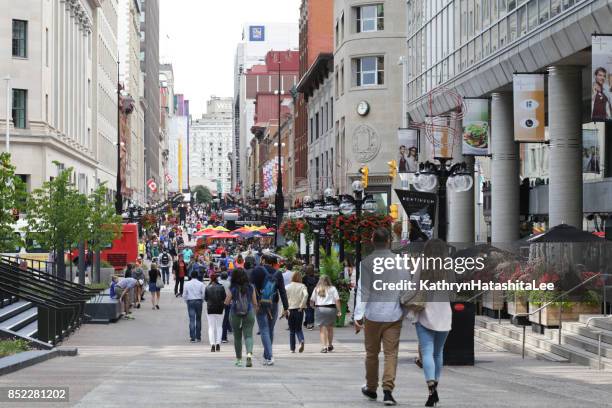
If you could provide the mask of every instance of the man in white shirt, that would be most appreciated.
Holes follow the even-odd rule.
[[[376,400],[379,383],[379,356],[382,342],[384,355],[384,365],[382,385],[384,396],[383,401],[385,405],[397,405],[392,395],[395,384],[400,336],[404,314],[400,301],[401,292],[388,290],[382,291],[375,291],[372,287],[372,282],[377,279],[386,282],[399,282],[404,279],[411,279],[408,271],[393,269],[386,269],[382,275],[375,275],[373,271],[374,258],[395,258],[395,254],[390,251],[390,232],[385,228],[378,228],[373,235],[372,242],[375,248],[374,252],[361,262],[361,274],[357,294],[357,302],[354,317],[355,327],[357,334],[363,327],[366,356],[366,384],[362,388],[362,394],[370,400]]]
[[[203,306],[203,302],[205,294],[205,287],[203,283],[197,279],[197,272],[193,272],[190,280],[184,284],[183,297],[186,303],[189,317],[189,324],[190,340],[192,343],[201,342],[201,322]]]

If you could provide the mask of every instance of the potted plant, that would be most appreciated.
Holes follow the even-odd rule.
[[[337,252],[333,248],[328,254],[321,248],[321,258],[319,270],[320,270],[320,275],[325,275],[329,277],[332,283],[338,291],[341,305],[341,316],[336,321],[336,327],[343,327],[345,324],[347,310],[350,293],[350,283],[344,276],[344,268],[339,259]]]

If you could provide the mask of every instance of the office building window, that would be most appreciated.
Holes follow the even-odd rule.
[[[27,120],[27,90],[17,89],[13,89],[12,110],[12,118],[15,128],[26,128]]]
[[[13,57],[27,58],[27,26],[28,22],[23,20],[12,20],[12,28],[13,32],[12,37],[12,53]]]
[[[361,86],[384,85],[384,57],[380,56],[375,57],[363,57],[354,59],[354,82],[356,86]]]
[[[384,30],[384,6],[380,4],[378,5],[369,5],[357,7],[355,8],[356,16],[356,30],[358,33],[363,32],[372,32]]]

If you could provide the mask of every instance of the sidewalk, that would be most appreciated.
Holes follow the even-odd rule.
[[[80,349],[77,357],[57,358],[0,378],[1,386],[70,386],[70,404],[44,404],[45,407],[61,406],[94,407],[277,407],[375,407],[383,404],[365,401],[359,392],[364,380],[362,337],[354,335],[352,328],[337,329],[336,351],[321,355],[317,331],[306,331],[307,340],[306,351],[302,354],[290,354],[285,320],[278,321],[274,345],[275,367],[261,366],[262,349],[259,337],[255,339],[254,368],[234,367],[233,343],[224,344],[220,353],[211,353],[206,330],[203,331],[203,343],[188,343],[187,312],[183,301],[174,297],[171,287],[163,289],[159,312],[151,309],[148,296],[141,309],[134,311],[135,320],[108,325],[85,325],[63,345]],[[445,367],[440,387],[442,407],[549,407],[608,406],[612,398],[612,372],[602,372],[568,364],[556,364],[529,359],[523,361],[519,356],[478,345],[476,367]],[[427,392],[421,372],[413,363],[416,347],[413,327],[405,327],[402,338],[395,398],[404,406],[423,407]],[[15,403],[2,406],[24,408],[24,404]]]

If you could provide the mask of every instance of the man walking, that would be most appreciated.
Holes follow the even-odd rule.
[[[385,228],[378,228],[373,233],[372,242],[375,249],[373,253],[361,262],[362,274],[359,281],[359,289],[357,293],[357,305],[354,316],[356,332],[364,328],[364,339],[366,355],[365,363],[366,371],[366,384],[362,388],[362,394],[372,401],[377,399],[377,389],[379,385],[379,355],[382,343],[384,355],[384,366],[382,386],[384,397],[383,401],[385,405],[397,405],[391,393],[394,389],[398,358],[399,343],[404,313],[400,301],[402,292],[389,290],[381,291],[373,290],[372,284],[374,280],[383,278],[385,282],[399,282],[410,279],[409,271],[394,269],[385,269],[384,275],[374,275],[373,270],[374,259],[395,259],[395,255],[390,250],[390,232]]]
[[[175,278],[175,285],[174,289],[175,297],[183,296],[184,285],[184,281],[187,271],[187,264],[184,262],[182,254],[179,254],[177,260],[173,264],[173,271]]]
[[[205,295],[205,287],[203,283],[196,278],[198,277],[193,274],[188,282],[185,283],[184,288],[183,297],[187,305],[189,320],[190,343],[201,342],[201,322],[203,306],[203,302]]]
[[[274,333],[274,328],[278,315],[278,308],[279,298],[282,302],[283,307],[282,318],[288,315],[288,301],[285,289],[283,277],[281,272],[274,269],[272,265],[276,262],[275,257],[271,255],[265,255],[263,258],[263,264],[255,268],[251,274],[251,281],[256,289],[259,306],[256,316],[264,349],[263,364],[269,366],[274,364],[272,349]]]
[[[162,247],[162,252],[160,256],[160,266],[162,274],[163,281],[165,285],[169,284],[169,271],[171,266],[172,260],[172,259],[166,248]]]

